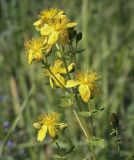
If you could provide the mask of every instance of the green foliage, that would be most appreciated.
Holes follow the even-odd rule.
[[[94,136],[93,140],[89,141],[86,141],[87,143],[93,147],[99,147],[104,148],[106,145],[106,143],[104,139],[96,138]]]
[[[87,150],[84,145],[80,142],[80,138],[83,138],[80,129],[76,128],[77,123],[74,118],[73,114],[71,115],[71,108],[59,107],[61,103],[68,106],[70,98],[62,100],[56,97],[61,97],[60,90],[55,96],[55,90],[52,91],[49,86],[45,85],[47,82],[41,78],[41,72],[36,65],[29,66],[27,63],[24,51],[24,41],[33,35],[30,34],[34,32],[33,22],[35,21],[37,13],[44,8],[57,7],[64,10],[70,16],[72,20],[75,20],[81,25],[76,28],[83,33],[81,42],[79,41],[80,48],[78,47],[77,49],[79,64],[77,64],[79,68],[81,67],[85,69],[89,68],[89,64],[92,70],[98,70],[102,76],[99,84],[101,93],[93,106],[106,106],[105,110],[102,111],[93,107],[91,112],[82,112],[80,113],[82,117],[84,116],[88,124],[92,114],[94,121],[94,127],[96,131],[95,135],[105,138],[105,142],[101,139],[90,141],[88,142],[94,146],[97,146],[97,155],[99,160],[111,159],[116,160],[133,160],[134,146],[134,139],[133,135],[134,131],[134,120],[133,116],[134,112],[134,87],[133,83],[134,71],[134,65],[133,61],[134,55],[134,1],[132,0],[127,1],[123,0],[103,0],[99,1],[93,0],[75,0],[71,1],[65,0],[61,1],[57,0],[52,1],[48,0],[33,1],[27,0],[0,0],[0,16],[1,20],[0,29],[0,127],[0,148],[6,138],[6,143],[2,155],[1,160],[25,160],[42,160],[52,158],[52,152],[56,153],[56,148],[54,144],[54,150],[49,144],[49,140],[45,141],[44,144],[37,143],[35,133],[32,124],[39,113],[47,111],[59,111],[63,114],[62,118],[70,125],[63,137],[59,136],[64,143],[60,145],[64,151],[68,151],[72,144],[76,144],[75,149],[68,156],[70,160],[91,159],[91,155],[87,154]],[[120,153],[116,152],[116,145],[113,141],[112,137],[108,134],[112,131],[111,126],[110,115],[117,112],[120,117],[121,139],[122,140]],[[32,93],[23,111],[21,109],[33,84],[35,84],[35,88]],[[5,122],[9,121],[9,126],[5,126]],[[17,120],[21,112],[21,117],[19,121]],[[5,135],[9,135],[7,140]],[[71,102],[73,103],[73,98],[71,98]],[[104,146],[103,150],[99,148]]]
[[[79,115],[83,117],[89,117],[93,114],[91,112],[83,111],[78,113],[80,114]]]

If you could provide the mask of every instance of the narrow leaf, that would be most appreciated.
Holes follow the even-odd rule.
[[[97,138],[95,139],[90,141],[86,141],[92,146],[97,147],[104,148],[106,144],[104,139]]]
[[[83,112],[79,112],[78,114],[83,117],[89,117],[93,114],[91,112],[85,111],[81,111]]]

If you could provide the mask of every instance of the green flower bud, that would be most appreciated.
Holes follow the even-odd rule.
[[[82,38],[82,32],[79,32],[76,36],[76,38],[77,42],[81,40]]]
[[[76,30],[72,29],[70,30],[69,31],[69,39],[71,40],[75,37],[77,33]]]
[[[63,130],[68,127],[68,125],[64,123],[62,123],[59,125],[59,129],[62,130]]]

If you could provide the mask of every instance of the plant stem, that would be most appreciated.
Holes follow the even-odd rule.
[[[94,132],[93,121],[93,117],[91,113],[90,121],[92,133],[92,137],[94,137]],[[93,153],[93,159],[96,160],[96,155],[94,149],[94,147],[90,146],[92,147],[90,147]],[[93,111],[92,110],[92,107],[89,101],[88,104],[89,112]]]
[[[87,133],[84,128],[81,122],[81,121],[78,116],[77,112],[74,110],[73,111],[73,112],[82,130],[88,142],[88,139],[89,141]],[[93,147],[90,145],[90,149],[92,152],[93,156],[93,160],[96,160],[96,155]]]
[[[71,49],[74,60],[75,64],[75,72],[76,74],[77,63],[76,54],[77,44],[75,50],[72,44],[72,41],[70,44],[70,49]]]
[[[68,77],[71,81],[71,77],[70,74],[68,70],[67,64],[63,56],[64,52],[62,46],[60,46],[60,50],[63,61],[65,67],[67,72]],[[78,95],[75,89],[73,88],[72,87],[73,94],[74,92],[76,102],[80,110],[81,112],[82,110],[82,109],[81,105],[79,101]],[[83,120],[83,125],[85,129],[88,136],[88,139],[92,138],[91,137],[91,135],[88,128],[84,119]]]
[[[87,141],[91,140],[90,139],[88,134],[86,134],[90,132],[86,132],[86,131],[81,122],[81,120],[80,120],[78,115],[76,111],[74,109],[73,112],[82,130],[85,136]],[[95,152],[93,147],[90,145],[90,149],[93,155],[93,160],[97,160]],[[84,120],[84,122],[85,122],[85,121]]]
[[[94,129],[93,122],[93,118],[92,113],[90,117],[90,121],[92,132],[92,136],[94,136]],[[89,101],[88,104],[89,112],[93,111],[92,110],[92,107]]]
[[[88,138],[88,136],[81,122],[81,121],[78,116],[76,111],[74,109],[73,112],[81,128],[87,140]]]
[[[82,130],[85,136],[87,141],[89,141],[92,137],[92,133],[90,132],[88,127],[84,119],[82,120],[84,121],[81,121],[76,111],[74,109],[73,112]],[[67,72],[68,77],[71,81],[71,77],[69,72],[68,69],[66,61],[63,56],[63,52],[64,54],[62,46],[60,46],[60,50],[63,62]],[[74,92],[76,102],[80,110],[82,111],[82,109],[81,105],[79,101],[78,95],[75,89],[73,88],[72,87],[73,94]],[[93,155],[93,160],[96,160],[96,157],[94,149],[90,144],[90,148]],[[74,55],[75,57],[75,53],[73,53]],[[71,47],[73,47],[72,45]],[[75,59],[76,61],[76,58]]]
[[[60,156],[62,156],[61,148],[60,147],[57,141],[55,142],[59,152]]]
[[[119,140],[119,138],[120,140],[119,135],[117,127],[115,130],[117,142],[117,149],[120,154],[120,149]]]
[[[67,160],[67,157],[63,156],[66,154],[62,153],[62,151],[57,141],[55,142],[57,147],[57,148],[59,152],[59,155],[63,158],[61,159]]]

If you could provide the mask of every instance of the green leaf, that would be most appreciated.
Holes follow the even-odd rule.
[[[81,50],[77,50],[76,53],[78,54],[85,51],[87,49],[79,49]]]
[[[51,158],[56,159],[64,159],[66,158],[59,155],[53,155],[53,157]]]
[[[106,144],[105,140],[104,139],[96,138],[90,141],[85,141],[91,145],[91,146],[96,147],[104,148]]]
[[[83,112],[79,112],[78,114],[83,117],[89,117],[93,114],[91,112],[85,111],[81,111]]]
[[[94,114],[98,112],[100,110],[95,109],[90,112],[93,114]]]
[[[98,113],[96,112],[102,111],[106,108],[105,107],[101,107],[101,108],[94,109],[90,112],[92,112],[92,114]]]
[[[72,94],[68,94],[70,95],[67,95],[60,97],[60,104],[58,104],[62,107],[71,107],[73,105],[74,101],[73,98],[74,100],[74,95]]]
[[[130,155],[123,157],[124,159],[125,160],[134,160],[134,155]]]
[[[62,99],[59,105],[59,106],[64,107],[72,107],[73,103],[74,102],[70,100],[72,99],[64,100]]]
[[[114,136],[112,135],[116,134],[116,130],[114,129],[110,134],[110,136]]]
[[[102,111],[106,108],[104,107],[99,108],[100,111]]]

